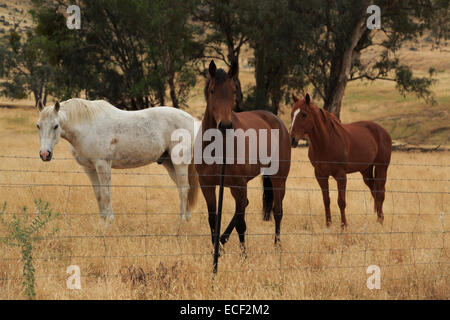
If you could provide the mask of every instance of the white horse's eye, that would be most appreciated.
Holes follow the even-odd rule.
[[[54,127],[54,130],[56,130],[59,126],[57,123]]]
[[[38,123],[37,125],[38,131],[40,128],[40,127]]]

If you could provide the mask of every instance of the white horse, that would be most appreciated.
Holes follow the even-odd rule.
[[[181,110],[170,107],[158,107],[137,111],[122,111],[104,100],[92,101],[81,99],[71,99],[64,102],[58,102],[53,106],[44,107],[41,101],[38,102],[39,118],[37,125],[40,139],[40,156],[43,161],[51,161],[54,147],[61,137],[70,143],[72,153],[76,161],[81,165],[91,181],[101,215],[107,222],[111,222],[114,218],[111,200],[111,168],[133,168],[143,166],[156,161],[164,166],[172,179],[178,187],[180,200],[180,221],[184,218],[189,221],[191,215],[190,211],[195,204],[198,191],[198,178],[193,161],[184,162],[174,161],[172,151],[178,142],[171,139],[171,135],[174,130],[181,129],[187,130],[191,137],[190,145],[193,146],[198,123],[192,116]]]

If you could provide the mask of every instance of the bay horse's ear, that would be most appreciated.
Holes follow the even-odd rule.
[[[58,113],[60,109],[60,103],[57,101],[55,104],[54,109],[56,113]]]
[[[294,95],[296,94],[292,94],[292,98],[295,104],[299,99]]]
[[[307,105],[309,105],[311,100],[310,99],[309,93],[307,93],[305,97],[305,101]]]
[[[40,113],[44,108],[44,106],[41,99],[39,99],[36,105],[36,106],[38,109]]]
[[[209,73],[212,79],[213,77],[214,79],[216,72],[217,68],[213,60],[212,59],[209,65]]]
[[[230,68],[228,72],[228,76],[231,78],[233,78],[237,75],[238,71],[238,63],[236,61],[232,61]]]

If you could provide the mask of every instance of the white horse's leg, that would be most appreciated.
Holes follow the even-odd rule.
[[[177,177],[176,183],[179,191],[180,203],[180,220],[184,216],[185,220],[189,221],[191,217],[191,213],[187,208],[188,198],[189,186],[188,165],[181,164],[179,165],[174,165],[175,172]]]
[[[98,160],[95,162],[95,166],[97,173],[99,181],[99,187],[101,196],[100,201],[102,209],[101,213],[102,217],[111,222],[114,218],[112,207],[111,198],[111,162],[104,160]]]
[[[174,166],[172,162],[168,159],[163,162],[164,166],[168,172],[170,177],[174,181],[178,188],[179,195],[180,201],[180,217],[179,215],[180,222],[184,218],[189,221],[190,214],[187,210],[187,202],[189,183],[187,174],[188,170],[187,169],[187,165],[180,165],[186,167],[185,172],[184,172],[185,177],[180,177],[180,173],[184,170],[182,170],[179,165]],[[183,178],[186,178],[186,188],[182,189],[183,182]]]
[[[97,202],[100,213],[104,213],[103,204],[101,200],[101,195],[100,184],[97,172],[95,169],[88,168],[83,166],[83,168],[85,172],[89,178],[92,185]]]

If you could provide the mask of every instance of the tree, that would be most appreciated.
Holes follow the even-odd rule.
[[[70,30],[65,27],[65,19],[62,13],[70,3],[63,1],[44,0],[36,2],[35,14],[38,33],[47,39],[46,48],[54,66],[59,70],[58,92],[65,97],[84,92],[89,99],[104,98],[119,107],[127,109],[139,109],[160,104],[164,106],[167,86],[170,88],[170,96],[175,107],[179,107],[185,99],[190,89],[196,82],[192,72],[192,65],[202,53],[202,47],[194,40],[196,29],[189,24],[189,11],[193,6],[192,1],[171,0],[167,1],[131,0],[126,2],[118,0],[78,0],[82,15],[81,30]]]
[[[367,8],[372,2],[359,0],[315,1],[303,1],[303,8],[309,12],[300,23],[309,26],[309,32],[304,33],[304,40],[298,52],[297,76],[301,77],[305,83],[313,84],[315,94],[323,99],[325,109],[340,117],[341,105],[347,82],[365,79],[370,81],[379,80],[395,81],[401,93],[413,92],[420,98],[425,98],[432,102],[432,94],[429,88],[433,82],[432,76],[434,71],[430,69],[430,75],[426,77],[415,77],[409,67],[401,64],[395,54],[405,41],[415,39],[422,34],[425,30],[433,28],[433,20],[443,8],[448,8],[448,1],[415,0],[405,1],[399,1],[389,0],[377,1],[377,5],[381,8],[381,30],[372,30],[366,27]],[[382,53],[373,60],[364,62],[360,58],[361,52],[372,46],[377,46],[383,49]],[[383,34],[383,40],[377,40],[379,33]],[[433,34],[439,37],[443,34],[438,32]]]
[[[169,87],[169,93],[174,107],[179,108],[180,104],[184,104],[190,88],[194,86],[196,81],[196,77],[194,65],[203,57],[203,44],[194,40],[194,35],[199,34],[200,29],[187,21],[196,6],[196,1],[166,0],[158,0],[145,3],[150,6],[141,9],[149,13],[148,22],[149,26],[143,30],[148,47],[156,47],[157,49],[154,56],[161,62],[163,72]]]
[[[41,39],[31,32],[27,32],[24,36],[13,30],[11,33],[0,40],[0,74],[4,80],[0,84],[1,89],[0,94],[15,99],[23,99],[32,93],[36,103],[41,97],[45,104],[50,88],[50,82],[53,76],[53,70],[49,64],[46,55],[40,47]]]
[[[230,68],[233,63],[237,68],[237,73],[234,79],[237,91],[236,94],[236,110],[240,110],[243,98],[243,94],[239,77],[239,58],[242,47],[246,44],[248,39],[245,33],[245,27],[240,15],[243,9],[242,1],[236,0],[224,0],[220,1],[210,0],[201,0],[198,4],[197,9],[194,14],[195,21],[200,22],[206,35],[204,40],[205,46],[208,52],[205,54],[205,58],[214,59],[218,59],[222,61]],[[226,48],[226,53],[223,52],[223,44]]]
[[[246,101],[246,107],[250,108],[267,109],[277,114],[283,97],[289,87],[293,85],[289,75],[297,60],[297,49],[301,40],[302,30],[297,28],[297,21],[302,19],[302,10],[297,10],[292,1],[286,0],[250,0],[245,3],[243,13],[249,45],[254,51],[254,58],[252,62],[255,68],[255,76],[256,84]]]

